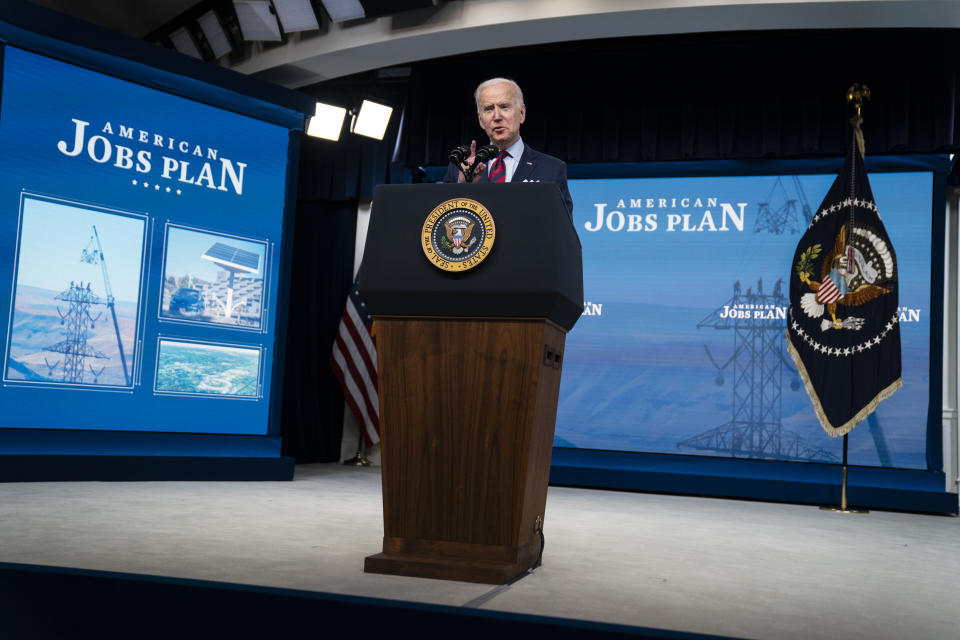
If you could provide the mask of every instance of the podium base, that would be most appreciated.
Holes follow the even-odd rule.
[[[384,536],[383,552],[365,558],[364,572],[461,581],[488,584],[505,584],[526,572],[535,562],[540,550],[539,540],[534,540],[516,547],[457,542],[402,538]]]
[[[530,563],[490,561],[486,560],[422,556],[406,554],[399,555],[379,553],[365,558],[364,571],[368,573],[374,573],[438,579],[498,585],[510,582],[528,570]]]

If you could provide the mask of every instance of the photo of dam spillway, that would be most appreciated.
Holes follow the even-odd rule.
[[[213,395],[239,397],[254,397],[259,395],[259,384],[261,352],[258,348],[251,348],[223,345],[188,342],[160,339],[158,347],[156,385],[155,392],[197,395]]]

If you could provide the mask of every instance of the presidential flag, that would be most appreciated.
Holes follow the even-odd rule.
[[[377,387],[377,358],[373,334],[373,322],[365,307],[354,282],[342,316],[331,356],[331,366],[342,387],[347,405],[356,419],[368,447],[379,442],[379,411]]]
[[[799,371],[822,427],[831,436],[838,437],[846,434],[873,412],[879,404],[902,386],[900,332],[898,321],[898,270],[894,249],[881,221],[866,174],[861,154],[853,142],[844,165],[799,243],[792,262],[787,333],[788,350]]]

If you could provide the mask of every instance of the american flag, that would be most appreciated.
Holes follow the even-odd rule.
[[[347,300],[331,355],[331,365],[334,373],[341,385],[347,404],[360,426],[366,445],[371,446],[379,442],[379,416],[377,382],[377,358],[373,334],[373,322],[365,307],[355,281]]]

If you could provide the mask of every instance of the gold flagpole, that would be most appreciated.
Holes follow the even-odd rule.
[[[823,510],[841,513],[853,513],[862,514],[869,513],[869,510],[856,508],[849,508],[847,500],[847,481],[848,467],[847,463],[848,443],[848,434],[844,434],[843,439],[842,478],[841,489],[841,502],[840,507],[821,506],[820,509]]]
[[[853,103],[855,110],[855,115],[851,117],[850,122],[854,129],[854,135],[858,149],[862,158],[865,158],[865,146],[863,134],[861,126],[862,122],[862,107],[864,102],[869,100],[871,96],[869,86],[858,83],[856,83],[847,90],[846,99],[846,103]]]
[[[865,158],[865,144],[861,126],[862,122],[862,108],[863,102],[870,99],[870,89],[865,85],[857,83],[849,88],[846,95],[847,104],[853,102],[855,109],[855,114],[850,121],[854,131],[854,141],[861,156]],[[848,433],[843,435],[842,473],[841,494],[841,503],[839,508],[823,506],[819,508],[824,510],[842,513],[870,513],[865,509],[857,509],[848,507],[847,497],[848,455]],[[850,224],[847,238],[853,238],[853,205],[851,204]]]

